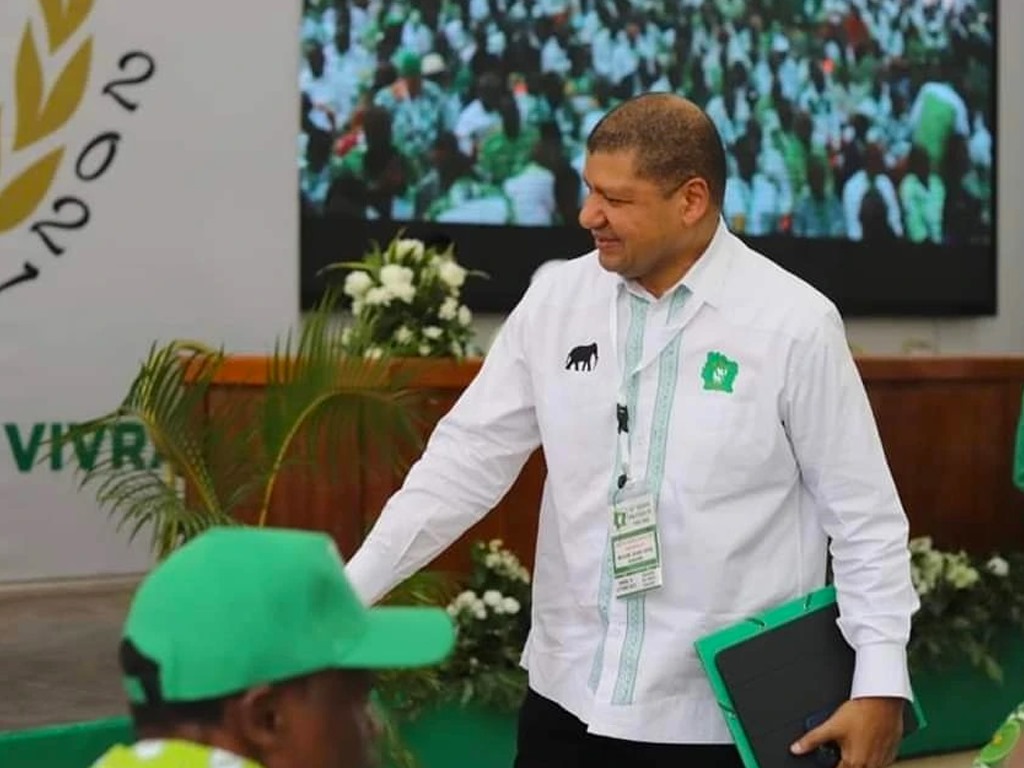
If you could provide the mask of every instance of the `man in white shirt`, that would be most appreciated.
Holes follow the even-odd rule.
[[[371,602],[435,557],[500,501],[535,448],[543,447],[548,470],[540,511],[530,635],[522,658],[531,685],[521,715],[516,767],[609,765],[739,767],[740,758],[692,645],[700,636],[824,585],[829,538],[843,633],[857,654],[850,700],[810,734],[794,733],[793,751],[804,753],[829,740],[841,746],[843,765],[879,768],[892,762],[901,734],[903,700],[910,696],[905,647],[917,598],[910,581],[907,522],[887,467],[871,411],[834,305],[817,291],[747,247],[721,223],[726,156],[712,121],[692,103],[671,94],[646,94],[612,110],[589,135],[584,173],[589,191],[578,220],[595,237],[596,251],[544,270],[509,317],[473,383],[435,429],[425,452],[386,507],[347,571],[363,598]],[[621,555],[648,554],[635,572]]]

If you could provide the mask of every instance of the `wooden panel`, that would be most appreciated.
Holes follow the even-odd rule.
[[[984,552],[994,549],[1024,549],[1024,496],[1010,482],[1013,442],[1024,385],[1024,358],[861,358],[856,359],[877,420],[886,454],[915,535],[931,534],[940,546]],[[349,448],[360,470],[332,484],[322,463],[289,470],[279,485],[270,511],[273,524],[325,530],[336,537],[345,556],[350,556],[388,498],[400,485],[404,472],[381,468],[374,458],[372,446],[357,446],[352,435],[336,437],[353,442]],[[519,478],[496,508],[434,563],[435,567],[462,573],[469,567],[469,543],[479,538],[501,538],[532,566],[540,497],[546,470],[539,450],[527,463]],[[430,361],[399,362],[394,368],[425,395],[424,438],[479,370],[479,362]],[[228,360],[210,397],[213,412],[221,399],[257,397],[265,378],[265,358],[241,357]]]
[[[300,440],[296,451],[288,457],[288,466],[282,469],[273,491],[266,523],[273,526],[318,530],[331,534],[346,557],[350,557],[363,537],[362,496],[361,478],[356,460],[344,466],[327,467],[322,459],[326,452],[322,447],[311,456]],[[240,409],[256,409],[262,399],[262,388],[252,386],[217,386],[211,387],[207,399],[207,416],[213,419],[238,414]],[[241,508],[237,516],[242,521],[253,524],[257,521],[261,498],[253,498]],[[342,451],[353,456],[358,456],[356,434],[352,433],[332,436],[333,440],[340,441]],[[218,457],[211,457],[215,467]]]
[[[1011,472],[1015,430],[1021,403],[1024,376],[1019,380],[899,380],[867,381],[867,388],[891,470],[908,515],[913,535],[931,535],[939,546],[983,553],[995,549],[1024,549],[1024,495],[1012,485]]]

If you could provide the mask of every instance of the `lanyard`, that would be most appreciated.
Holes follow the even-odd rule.
[[[635,391],[639,375],[663,355],[666,350],[678,339],[692,312],[682,316],[679,312],[690,296],[689,290],[684,286],[679,286],[673,294],[668,312],[668,321],[664,327],[647,334],[646,329],[640,328],[641,338],[649,335],[654,343],[630,370],[631,345],[627,341],[624,364],[625,371],[617,394],[616,405],[616,423],[618,455],[616,486],[621,490],[629,480],[631,468],[630,412],[629,405],[631,390]],[[618,298],[616,295],[613,310],[613,339],[617,339]],[[630,314],[637,312],[635,305]],[[635,330],[631,326],[630,335]]]

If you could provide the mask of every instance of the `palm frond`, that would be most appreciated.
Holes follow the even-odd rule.
[[[264,407],[260,425],[267,480],[260,510],[259,524],[265,524],[277,480],[286,465],[303,461],[315,461],[329,473],[362,463],[362,456],[343,455],[365,445],[364,437],[369,431],[382,444],[390,448],[387,454],[400,467],[400,456],[419,445],[422,433],[410,393],[396,387],[389,363],[353,357],[347,352],[342,341],[343,330],[334,315],[339,297],[337,289],[328,289],[318,305],[308,317],[297,339],[289,335],[276,345],[269,363]]]
[[[209,386],[223,359],[223,355],[197,342],[178,340],[162,345],[154,344],[119,406],[111,412],[73,426],[52,442],[51,450],[59,450],[66,445],[95,445],[98,451],[86,462],[80,461],[78,451],[72,452],[80,477],[80,488],[93,485],[98,504],[118,520],[118,531],[130,525],[132,540],[146,527],[152,530],[154,550],[164,555],[184,538],[211,524],[228,518],[220,499],[205,455],[204,436],[200,415]],[[162,474],[153,469],[124,466],[113,445],[98,453],[104,435],[127,423],[142,424],[163,464]],[[187,505],[180,488],[186,487],[197,502],[194,510]]]

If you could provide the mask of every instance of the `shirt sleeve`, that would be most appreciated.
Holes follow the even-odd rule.
[[[911,698],[906,655],[912,616],[920,604],[910,576],[909,525],[888,466],[867,395],[850,351],[839,314],[832,308],[813,332],[795,344],[789,366],[785,412],[787,427],[804,482],[817,503],[823,528],[831,539],[832,565],[840,612],[839,628],[857,655],[851,697],[884,696]]]
[[[367,537],[348,564],[347,573],[358,594],[367,604],[376,602],[393,587],[430,562],[496,505],[515,481],[527,459],[540,444],[531,378],[525,356],[522,303],[509,317],[486,356],[480,371],[453,407],[437,424],[420,459],[412,466],[399,491],[390,498]]]

